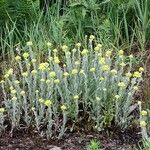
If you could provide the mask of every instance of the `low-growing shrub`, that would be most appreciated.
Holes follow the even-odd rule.
[[[11,123],[11,133],[15,127],[18,127],[23,124],[28,127],[35,127],[38,132],[47,136],[48,139],[54,136],[62,137],[67,129],[67,121],[77,122],[81,115],[88,114],[88,121],[92,121],[95,129],[99,131],[103,129],[104,127],[109,126],[114,122],[123,128],[127,127],[131,123],[132,119],[131,112],[133,111],[132,102],[134,94],[138,90],[138,86],[142,78],[143,67],[138,70],[140,71],[132,71],[132,63],[133,55],[125,56],[123,50],[119,50],[116,54],[114,50],[106,50],[101,44],[97,43],[94,36],[90,36],[89,43],[87,48],[82,48],[81,43],[77,43],[73,49],[70,49],[65,45],[57,49],[52,49],[51,43],[47,42],[47,54],[44,58],[40,58],[39,54],[34,52],[34,44],[31,42],[27,42],[27,46],[24,48],[25,52],[18,50],[18,54],[15,55],[13,59],[14,65],[5,72],[4,76],[4,80],[1,81],[1,85],[4,97],[3,104],[0,109],[1,125],[3,128],[3,123],[6,117]],[[96,47],[92,48],[95,42]]]

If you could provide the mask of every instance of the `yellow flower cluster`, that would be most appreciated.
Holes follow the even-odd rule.
[[[55,56],[54,59],[54,63],[59,64],[60,62],[59,58]]]
[[[25,59],[28,59],[29,55],[29,53],[25,52],[23,55],[24,60]]]
[[[87,49],[83,49],[82,53],[81,51],[82,56],[83,56],[87,55],[89,51]]]
[[[7,72],[4,77],[7,78],[11,75],[13,75],[13,69],[11,67]]]
[[[133,73],[133,77],[137,78],[141,78],[142,74],[140,72],[136,71]]]
[[[1,107],[3,108],[0,108],[0,113],[4,113],[5,112],[5,108]]]
[[[119,82],[118,85],[119,87],[124,88],[126,86],[124,82]]]
[[[49,64],[47,62],[39,64],[39,70],[43,70],[42,71],[50,69],[49,68]]]

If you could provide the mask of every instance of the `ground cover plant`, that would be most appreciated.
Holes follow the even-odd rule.
[[[104,127],[111,126],[113,121],[122,128],[125,128],[132,123],[132,116],[131,114],[134,109],[132,101],[135,93],[138,89],[139,84],[142,79],[143,68],[141,66],[138,71],[132,71],[132,63],[133,55],[125,56],[123,50],[119,50],[116,54],[112,54],[114,50],[107,50],[100,44],[95,42],[95,38],[92,34],[89,39],[87,48],[82,48],[81,43],[77,43],[72,50],[68,46],[64,45],[60,48],[52,50],[51,43],[46,44],[48,55],[41,59],[34,51],[33,43],[31,41],[27,42],[26,50],[29,52],[23,52],[19,51],[13,58],[14,66],[5,71],[4,77],[1,83],[4,96],[3,107],[1,109],[1,129],[5,129],[3,124],[6,117],[11,123],[11,131],[12,133],[14,128],[18,127],[22,124],[28,127],[33,126],[41,134],[43,134],[50,138],[54,136],[62,137],[67,129],[67,123],[69,119],[72,123],[72,125],[80,119],[80,115],[84,116],[88,114],[88,120],[93,122],[93,128],[99,131],[103,130]],[[93,43],[95,43],[96,47],[93,47]],[[73,126],[68,129],[73,130]],[[58,53],[62,53],[61,57]]]

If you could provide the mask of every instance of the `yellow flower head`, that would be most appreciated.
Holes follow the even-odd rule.
[[[100,57],[99,62],[99,64],[103,65],[107,62],[105,62],[105,58],[104,57]]]
[[[80,74],[84,74],[84,70],[82,68],[79,73]]]
[[[16,90],[12,89],[14,90],[11,90],[11,94],[14,94],[12,95],[16,94]]]
[[[76,94],[73,98],[74,100],[78,100],[79,98],[78,94],[77,96]]]
[[[61,108],[62,111],[64,111],[68,108],[64,105],[62,105]]]
[[[140,127],[143,128],[148,124],[144,121],[140,121]]]
[[[49,68],[49,64],[47,62],[39,64],[39,70],[43,70],[42,71],[50,69]]]
[[[43,79],[40,79],[40,82],[45,82],[45,79],[41,78]]]
[[[21,90],[20,95],[24,96],[25,95],[25,91],[22,91]]]
[[[125,67],[126,65],[126,64],[122,62],[123,63],[120,63],[121,68],[122,67]]]
[[[32,75],[36,75],[37,74],[37,70],[32,70],[31,73]]]
[[[36,63],[37,60],[36,59],[32,59],[31,61],[32,63]]]
[[[20,84],[20,81],[19,80],[15,80],[14,82],[16,85]]]
[[[84,56],[88,54],[88,50],[87,49],[83,49],[83,51],[81,53],[82,56]]]
[[[96,46],[94,49],[94,51],[99,52],[101,50],[100,47]]]
[[[13,69],[11,67],[7,72],[8,75],[12,75],[13,73]]]
[[[73,69],[71,73],[73,74],[71,75],[77,75],[78,71],[77,69]]]
[[[49,73],[50,77],[52,78],[56,77],[56,73],[53,71]]]
[[[15,58],[15,59],[17,62],[21,60],[21,58],[18,54]]]
[[[118,55],[123,55],[124,53],[124,51],[123,50],[119,50]]]
[[[115,95],[115,98],[118,99],[121,97],[119,95]]]
[[[110,71],[113,75],[116,75],[117,74],[117,70],[113,69]]]
[[[81,46],[81,43],[77,43],[76,46],[78,48],[82,47]]]
[[[1,85],[2,84],[6,82],[3,80],[0,81]]]
[[[25,52],[23,55],[24,59],[28,59],[29,55],[29,53]]]
[[[54,63],[59,64],[60,62],[59,58],[55,56],[54,59]]]
[[[59,84],[60,82],[60,80],[59,79],[55,79],[54,82],[55,84]]]
[[[0,108],[0,113],[4,113],[5,112],[5,108]]]
[[[95,68],[91,68],[90,71],[91,72],[95,72],[97,70]]]
[[[128,56],[130,57],[128,58],[133,59],[133,55],[132,54]]]
[[[38,100],[40,104],[44,103],[44,99],[41,98]]]
[[[144,68],[142,67],[140,67],[139,70],[140,72],[144,72]]]
[[[110,57],[112,53],[112,52],[113,51],[110,50],[106,51],[106,52],[105,56],[108,57]]]
[[[13,98],[12,96],[12,101],[16,101],[17,99],[18,98],[14,96]]]
[[[124,82],[119,82],[118,85],[119,87],[124,88],[126,86]]]
[[[67,51],[68,50],[68,46],[64,45],[63,44],[62,49],[63,51]]]
[[[49,47],[51,47],[53,45],[49,42],[48,42],[45,44]]]
[[[143,110],[139,113],[143,116],[147,116],[147,111]]]
[[[45,100],[44,104],[48,107],[52,105],[52,101],[50,100]]]
[[[135,86],[132,88],[136,91],[139,89],[137,88],[139,87]]]
[[[63,76],[64,74],[64,77],[68,77],[69,75],[69,73],[68,72],[64,72]]]
[[[37,93],[39,93],[39,90],[34,91]]]
[[[132,75],[129,71],[127,74],[126,72],[126,77],[130,78]]]
[[[75,61],[75,65],[80,65],[80,61]]]
[[[95,38],[95,36],[94,35],[90,35],[90,40],[94,40]]]
[[[22,75],[23,77],[27,77],[28,76],[28,72],[26,71],[27,72],[23,72]]]
[[[52,81],[48,79],[47,79],[46,82],[46,84],[48,84]]]
[[[32,46],[33,45],[32,41],[29,41],[25,44],[28,46]]]
[[[74,47],[74,49],[72,49],[72,52],[75,53],[77,51]]]
[[[97,44],[97,47],[102,48],[102,44]]]
[[[141,78],[142,74],[140,72],[136,71],[133,73],[133,77],[137,78]]]
[[[110,68],[108,65],[104,65],[102,69],[103,71],[107,71],[111,69]]]
[[[50,62],[53,61],[53,57],[49,57],[48,59]]]
[[[99,80],[102,81],[104,80],[104,77],[100,77]]]

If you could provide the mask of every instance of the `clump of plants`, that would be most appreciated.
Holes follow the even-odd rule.
[[[13,132],[14,128],[19,127],[22,125],[35,128],[41,135],[47,136],[47,138],[51,138],[55,136],[61,138],[69,127],[66,125],[68,120],[70,120],[75,123],[79,120],[81,114],[88,114],[88,120],[94,122],[94,128],[99,131],[115,122],[115,124],[125,128],[131,123],[132,119],[132,100],[135,93],[138,89],[138,85],[142,79],[143,68],[141,66],[138,71],[132,71],[132,63],[133,55],[125,56],[123,50],[115,51],[111,49],[107,50],[104,46],[97,42],[94,36],[92,34],[88,41],[88,45],[85,49],[81,43],[77,43],[73,49],[65,45],[54,50],[49,42],[45,46],[48,54],[41,58],[39,54],[34,52],[34,45],[31,41],[27,42],[27,46],[22,51],[18,50],[18,54],[15,54],[13,59],[14,65],[5,72],[3,81],[1,79],[1,86],[4,97],[0,110],[0,121],[1,129],[5,131],[4,124],[5,118],[9,119],[11,126],[11,132]]]

